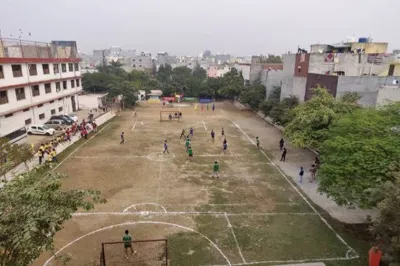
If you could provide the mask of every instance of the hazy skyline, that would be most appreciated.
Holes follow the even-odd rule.
[[[178,55],[195,55],[207,49],[211,50],[213,54],[221,52],[244,56],[258,54],[281,54],[288,51],[295,52],[298,45],[308,50],[311,43],[334,43],[345,40],[347,36],[366,37],[371,36],[375,42],[389,42],[389,52],[400,47],[400,38],[397,33],[394,21],[400,7],[400,1],[390,0],[375,1],[369,0],[339,0],[332,2],[317,0],[283,0],[279,1],[261,0],[204,0],[200,1],[182,0],[146,0],[142,1],[130,0],[70,0],[66,1],[50,0],[2,0],[0,11],[0,28],[3,37],[19,38],[19,28],[24,32],[23,39],[48,42],[52,40],[76,40],[80,51],[91,55],[93,49],[103,49],[112,46],[119,46],[124,49],[135,49],[139,51],[148,51],[153,53],[166,51]]]

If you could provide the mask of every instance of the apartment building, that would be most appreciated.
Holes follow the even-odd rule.
[[[72,41],[54,41],[50,43],[43,43],[0,38],[0,137],[6,137],[10,139],[15,139],[19,134],[23,134],[23,128],[32,124],[42,124],[49,120],[52,115],[71,113],[76,111],[79,106],[78,94],[82,90],[81,83],[81,75],[79,67],[80,59],[77,52],[76,42]]]

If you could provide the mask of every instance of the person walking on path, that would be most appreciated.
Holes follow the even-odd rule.
[[[124,132],[122,132],[120,136],[120,141],[121,139],[120,144],[124,143],[125,139],[124,136]]]
[[[219,165],[217,161],[216,160],[213,166],[213,172],[212,176],[213,178],[215,177],[219,178]]]
[[[169,155],[167,140],[165,140],[164,145],[164,150],[163,152],[165,155],[166,151]]]
[[[299,178],[300,178],[299,183],[302,183],[303,179],[304,172],[304,168],[302,167],[300,167]]]
[[[282,152],[284,145],[284,141],[282,137],[279,142],[280,149]]]
[[[260,141],[258,135],[256,138],[256,144],[258,149],[260,149],[259,144],[260,146]]]
[[[310,183],[314,181],[316,178],[316,173],[317,169],[315,164],[314,163],[311,167],[311,169],[309,170],[311,174],[310,181],[309,179]]]
[[[281,161],[285,162],[286,158],[287,150],[286,148],[283,148],[283,153],[282,153],[280,161]]]

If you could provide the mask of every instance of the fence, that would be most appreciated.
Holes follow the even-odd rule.
[[[100,259],[100,266],[105,266],[136,265],[137,266],[141,265],[156,266],[168,266],[168,254],[167,239],[155,239],[153,240],[141,240],[131,241],[132,249],[137,252],[135,254],[131,254],[131,250],[124,247],[125,242],[112,242],[102,243],[102,247]],[[126,259],[125,252],[127,252],[128,256]]]

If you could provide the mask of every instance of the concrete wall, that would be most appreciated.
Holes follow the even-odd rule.
[[[267,97],[274,89],[274,87],[278,86],[282,86],[284,78],[286,77],[285,73],[282,71],[272,71],[262,70],[261,75],[261,84],[265,86],[266,88],[267,93]]]
[[[328,54],[311,54],[310,56],[308,73],[325,74],[328,72],[331,74],[336,71],[344,71],[346,76],[358,76],[366,74],[367,75],[375,75],[379,76],[386,72],[387,73],[390,63],[393,62],[394,58],[393,56],[384,57],[381,64],[376,64],[368,63],[368,54],[361,54],[341,53],[337,53],[339,54],[334,54],[334,58],[333,62],[326,62],[325,59]]]
[[[292,95],[296,96],[299,100],[299,102],[304,102],[306,87],[307,78],[303,77],[302,77],[285,76],[282,81],[281,94],[280,99],[283,100],[283,99],[291,96]]]
[[[376,106],[381,106],[387,104],[391,102],[396,102],[400,101],[400,87],[398,86],[387,86],[379,88],[376,102]]]
[[[287,75],[294,75],[294,71],[296,62],[296,54],[286,54],[282,56],[283,60],[283,72]]]
[[[346,92],[357,92],[361,97],[359,104],[366,106],[375,106],[378,101],[383,101],[387,95],[390,95],[390,89],[386,94],[383,91],[379,99],[378,95],[380,86],[381,87],[392,84],[393,80],[400,80],[400,77],[386,77],[368,76],[354,77],[342,76],[338,76],[337,90],[336,97],[340,97],[342,95]]]

